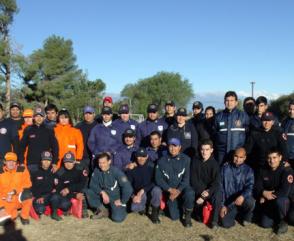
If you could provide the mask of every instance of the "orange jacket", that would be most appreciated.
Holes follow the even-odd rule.
[[[63,157],[66,152],[71,151],[75,156],[77,160],[82,160],[83,156],[84,146],[82,132],[81,134],[80,130],[73,127],[70,124],[66,125],[57,124],[55,128],[54,129],[56,138],[58,142],[59,148],[59,155],[58,166],[61,166],[61,162]]]
[[[20,142],[23,136],[24,130],[27,129],[25,128],[29,126],[28,124],[24,123],[23,125],[22,123],[21,129],[18,130],[18,134],[19,140]],[[24,158],[24,164],[27,165],[27,156],[28,148],[27,146],[25,151]]]
[[[13,197],[17,200],[19,195],[23,190],[27,188],[31,188],[32,185],[29,172],[28,171],[25,167],[21,166],[17,166],[17,168],[13,170],[9,170],[4,166],[0,171],[0,199],[5,198],[6,198],[8,193],[13,191],[17,191]]]

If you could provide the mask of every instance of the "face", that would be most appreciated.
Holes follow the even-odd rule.
[[[66,162],[65,161],[64,166],[67,170],[70,170],[74,168],[75,162]]]
[[[180,153],[181,147],[182,146],[170,145],[169,144],[168,148],[171,155],[172,157],[173,155],[173,157],[178,155]]]
[[[68,125],[69,123],[69,118],[68,117],[64,115],[60,115],[59,118],[59,123],[62,125]]]
[[[34,115],[34,120],[36,125],[41,125],[43,122],[44,121],[44,117],[40,115],[36,115],[35,117]]]
[[[173,116],[175,113],[175,108],[176,110],[175,106],[170,105],[166,105],[165,107],[165,111],[169,116]]]
[[[127,122],[130,118],[130,114],[128,113],[122,113],[124,114],[120,114],[121,119],[125,122]]]
[[[289,114],[290,118],[294,118],[294,105],[290,105],[289,110]],[[1,119],[1,118],[0,117],[0,119]]]
[[[261,104],[257,105],[257,111],[259,115],[261,115],[266,112],[267,108],[268,110],[268,105],[267,105],[264,103],[259,103]]]
[[[6,168],[9,170],[14,170],[17,166],[17,162],[13,161],[5,161]]]
[[[4,117],[5,112],[1,109],[0,110],[0,119],[1,121]]]
[[[153,121],[157,119],[158,117],[158,112],[149,112],[148,114],[148,118]]]
[[[137,157],[137,163],[142,166],[145,164],[148,158],[148,156],[144,157]]]
[[[51,164],[51,161],[49,160],[43,160],[42,159],[41,164],[42,169],[47,170],[48,170]]]
[[[106,123],[112,120],[112,114],[102,114],[102,118],[105,123]]]
[[[188,117],[185,116],[177,115],[176,120],[177,118],[177,123],[180,124],[184,124],[186,122],[186,118]]]
[[[200,149],[201,155],[204,161],[205,159],[205,161],[208,160],[210,158],[213,152],[213,148],[209,145],[202,145]]]
[[[105,172],[105,171],[109,170],[111,164],[111,160],[107,160],[107,158],[105,157],[101,158],[98,160],[99,169],[100,167],[101,171]]]
[[[88,123],[92,123],[93,122],[95,118],[95,114],[93,113],[85,113],[84,116],[84,120]]]
[[[237,166],[239,166],[245,162],[246,158],[246,153],[244,149],[242,148],[238,149],[237,149],[234,154],[233,163]]]
[[[52,110],[47,110],[46,112],[46,116],[48,120],[52,121],[56,121],[57,117],[57,113],[54,109]]]
[[[133,136],[125,136],[124,139],[125,144],[128,146],[132,146],[135,142],[135,137]]]
[[[213,110],[209,109],[208,108],[205,112],[205,118],[208,119],[212,118],[214,115]]]
[[[228,109],[230,111],[237,107],[238,103],[238,102],[234,96],[229,96],[225,98],[225,105],[226,109]]]
[[[20,118],[20,112],[21,112],[19,108],[17,107],[12,107],[10,110],[10,117],[13,118]]]
[[[271,129],[274,123],[274,121],[262,121],[262,125],[265,130],[267,131]]]
[[[25,117],[24,119],[24,123],[27,125],[32,125],[33,123],[33,117]]]
[[[112,108],[112,103],[107,101],[103,102],[103,104],[104,107],[108,107]]]
[[[151,135],[150,138],[150,143],[153,148],[158,148],[161,144],[161,137],[160,137],[157,135]]]
[[[269,166],[273,169],[275,169],[279,166],[282,159],[282,156],[277,153],[272,153],[268,155],[268,162]]]
[[[200,113],[201,113],[202,109],[198,107],[194,107],[193,110],[193,114],[196,115]]]

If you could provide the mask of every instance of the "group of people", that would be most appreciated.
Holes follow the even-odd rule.
[[[280,123],[273,113],[268,111],[267,97],[261,96],[256,99],[249,97],[243,100],[243,111],[238,108],[238,97],[234,91],[228,91],[224,97],[225,109],[216,113],[215,107],[209,106],[204,110],[201,102],[197,101],[192,105],[193,116],[189,119],[187,109],[183,107],[176,108],[174,101],[166,102],[164,115],[160,118],[158,106],[152,102],[147,108],[147,119],[140,123],[130,118],[130,110],[128,104],[122,104],[116,114],[112,109],[113,99],[108,96],[104,98],[101,114],[96,115],[94,107],[86,106],[83,110],[83,120],[74,127],[69,111],[65,109],[58,110],[54,104],[49,104],[44,108],[27,109],[23,111],[19,103],[11,103],[9,118],[5,118],[4,108],[0,104],[0,221],[16,220],[20,208],[20,219],[23,224],[28,224],[31,208],[40,216],[45,212],[47,205],[51,208],[51,218],[57,221],[62,220],[57,210],[62,210],[64,215],[69,215],[73,198],[82,202],[82,217],[87,219],[89,209],[94,210],[91,219],[109,217],[116,222],[122,222],[126,217],[128,212],[136,212],[142,215],[148,215],[154,224],[160,223],[160,213],[168,214],[172,220],[182,219],[184,227],[192,227],[192,218],[203,222],[203,207],[213,206],[209,216],[209,224],[214,230],[220,225],[226,228],[234,226],[237,219],[244,227],[256,220],[264,228],[273,228],[279,234],[287,232],[288,223],[294,225],[294,196],[293,175],[294,153],[294,101],[289,102],[289,116]]]

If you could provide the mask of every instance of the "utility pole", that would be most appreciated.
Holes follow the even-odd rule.
[[[251,83],[250,81],[251,87],[251,95],[254,99],[254,86],[256,82],[252,81]]]

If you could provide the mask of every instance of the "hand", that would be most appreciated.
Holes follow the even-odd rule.
[[[169,199],[173,201],[178,197],[181,192],[177,189],[173,188],[169,188],[171,189],[168,189],[168,191],[170,194]]]
[[[263,191],[263,193],[262,193],[264,198],[268,200],[272,200],[276,198],[276,196],[272,193],[275,191]]]
[[[121,206],[122,206],[121,200],[119,199],[114,201],[114,205],[118,207]]]
[[[65,197],[66,196],[69,194],[69,189],[67,188],[65,188],[61,190],[60,194]]]
[[[13,194],[7,194],[6,201],[10,203],[11,201],[12,203],[13,195]]]
[[[205,199],[206,198],[209,196],[209,192],[206,190],[205,190],[201,193],[201,197]]]
[[[198,205],[202,205],[204,203],[204,199],[200,197],[196,200],[196,202]]]
[[[261,197],[260,200],[260,204],[263,204],[265,202],[265,198]]]
[[[100,193],[102,197],[104,205],[105,204],[109,204],[110,200],[108,195],[105,191],[101,191],[101,193]]]
[[[141,196],[137,194],[137,196],[136,194],[133,198],[133,203],[140,203],[141,201]]]
[[[235,202],[234,202],[236,206],[242,206],[242,205],[244,201],[244,197],[241,195],[237,198],[236,198]]]
[[[84,199],[84,197],[83,193],[77,193],[76,195],[76,199],[80,200],[80,201]]]
[[[52,164],[51,172],[55,173],[56,171],[57,173],[58,167],[56,164]]]
[[[126,165],[126,169],[130,169],[130,170],[134,169],[137,165],[137,164],[133,162],[134,163],[128,163],[130,164]]]
[[[287,161],[284,162],[284,167],[290,167],[290,163]]]
[[[39,198],[35,201],[39,204],[43,204],[44,202],[44,198],[42,196],[41,198]]]
[[[228,211],[227,206],[226,208],[225,206],[221,208],[220,213],[220,217],[223,218],[224,218],[225,214],[226,215]]]

